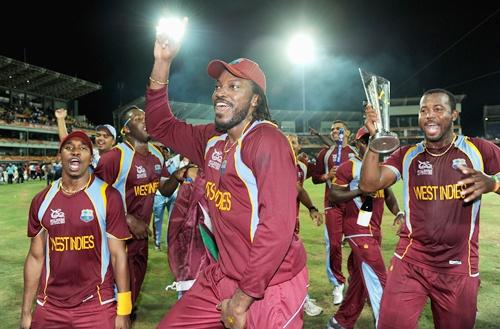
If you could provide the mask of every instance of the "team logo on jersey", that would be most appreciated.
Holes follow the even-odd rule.
[[[418,159],[418,167],[417,174],[418,176],[425,175],[432,175],[433,170],[432,163],[431,165],[429,161],[419,161]]]
[[[142,165],[138,166],[136,165],[137,179],[146,178],[147,176],[146,170]]]
[[[50,217],[51,217],[50,221],[50,225],[55,225],[64,224],[65,222],[65,216],[64,211],[63,213],[61,209],[54,209],[56,210],[50,209],[51,213]]]
[[[154,170],[156,174],[161,174],[161,165],[159,164],[155,164]]]
[[[467,166],[466,160],[462,158],[452,159],[452,168],[454,169],[458,169],[459,166]]]
[[[82,209],[81,213],[80,218],[82,221],[87,223],[93,220],[94,219],[94,215],[93,210],[89,209]]]
[[[222,157],[223,159],[222,153],[223,155],[222,151],[218,151],[217,149],[214,149],[213,154],[212,152],[211,158],[208,162],[208,167],[215,169],[215,170],[219,170],[221,166],[222,162]]]

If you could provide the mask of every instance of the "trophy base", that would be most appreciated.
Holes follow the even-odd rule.
[[[395,150],[399,147],[400,143],[399,139],[395,133],[388,132],[382,131],[384,132],[378,132],[370,138],[370,142],[369,147],[373,152],[380,153],[389,153]]]

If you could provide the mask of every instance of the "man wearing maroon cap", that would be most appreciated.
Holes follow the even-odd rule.
[[[90,173],[88,169],[92,155],[92,142],[85,132],[75,130],[63,139],[59,150],[62,161],[62,177],[43,190],[33,198],[29,214],[28,235],[31,239],[30,249],[26,259],[24,270],[24,290],[20,328],[28,328],[128,328],[131,309],[131,301],[125,240],[130,238],[120,195],[116,190]],[[31,315],[31,306],[38,289],[36,310]]]
[[[367,148],[369,133],[365,127],[361,127],[355,137],[355,142],[360,154],[343,163],[337,168],[336,175],[330,190],[330,197],[333,202],[344,205],[344,214],[342,224],[343,233],[351,248],[351,253],[348,259],[349,284],[345,297],[335,315],[328,322],[327,329],[353,328],[361,312],[368,296],[376,322],[378,320],[380,302],[386,279],[386,272],[380,247],[381,241],[381,232],[380,228],[384,207],[384,197],[386,205],[396,217],[394,223],[400,223],[403,218],[404,213],[400,211],[396,198],[390,188],[371,194],[363,193],[358,186],[360,175],[362,158]],[[363,213],[362,205],[367,202],[372,202],[372,213]],[[362,222],[363,216],[367,216],[366,221]]]
[[[93,152],[93,156],[91,165],[94,169],[96,167],[101,155],[110,150],[116,142],[117,138],[116,129],[112,125],[106,124],[98,125],[95,129],[95,147],[96,151]],[[67,110],[62,108],[55,110],[55,116],[57,121],[59,138],[62,140],[68,135],[66,124]]]
[[[161,40],[164,36],[159,34],[154,51],[155,60],[146,97],[146,128],[153,138],[181,153],[203,168],[205,175],[205,195],[219,253],[219,261],[209,266],[199,275],[195,284],[164,317],[158,328],[163,328],[302,328],[303,320],[302,308],[307,294],[307,276],[305,248],[294,231],[296,219],[295,201],[297,196],[295,160],[293,152],[285,136],[269,121],[270,115],[267,104],[265,75],[256,62],[242,58],[229,63],[218,60],[212,61],[208,67],[208,74],[216,80],[216,86],[212,96],[215,114],[215,124],[195,126],[184,123],[173,116],[167,98],[168,77],[172,61],[179,50],[180,44],[173,40]]]

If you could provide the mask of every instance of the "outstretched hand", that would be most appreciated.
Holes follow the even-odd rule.
[[[154,56],[156,60],[162,60],[170,63],[175,57],[180,49],[182,38],[177,39],[172,37],[169,33],[169,31],[157,31],[156,40],[154,48]],[[188,19],[186,16],[181,23],[185,26],[187,25]]]
[[[456,183],[459,185],[464,185],[467,187],[460,192],[462,197],[464,197],[464,202],[469,202],[474,200],[481,196],[482,194],[494,191],[495,187],[495,180],[489,176],[482,172],[465,166],[459,166],[457,170],[460,170],[464,176],[461,180]]]
[[[58,119],[65,119],[67,116],[67,110],[63,108],[60,108],[55,110],[55,117]]]

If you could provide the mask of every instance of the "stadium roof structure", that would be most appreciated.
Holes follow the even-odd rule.
[[[72,100],[95,91],[102,89],[101,85],[93,83],[33,65],[0,55],[0,87],[7,89],[19,90],[31,94],[65,100],[65,101]]]
[[[270,109],[273,120],[280,122],[285,121],[294,121],[300,119],[304,119],[314,121],[332,121],[336,120],[351,121],[361,121],[363,114],[361,111],[315,111],[309,110],[305,111],[299,110],[292,110],[274,109]],[[169,101],[170,105],[175,116],[184,121],[191,121],[196,120],[209,122],[213,122],[214,116],[213,105],[202,104],[198,103],[189,103],[173,101]],[[119,113],[132,104],[142,108],[145,106],[145,97],[140,97],[119,108],[113,112],[116,125]]]

